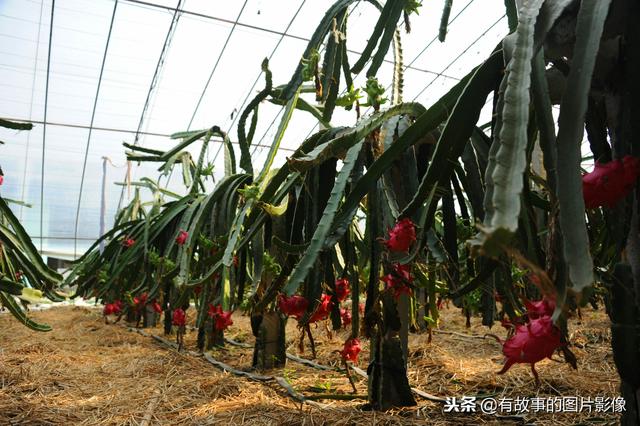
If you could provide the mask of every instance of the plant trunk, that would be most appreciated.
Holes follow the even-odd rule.
[[[276,312],[270,312],[262,315],[257,328],[256,338],[256,342],[254,346],[253,367],[262,370],[285,367],[286,363],[285,329],[286,323],[285,318]]]
[[[612,345],[614,360],[621,379],[621,394],[625,401],[625,410],[622,416],[621,425],[640,425],[640,371],[637,367],[637,363],[640,358],[640,319],[639,310],[635,304],[634,278],[631,267],[627,264],[617,264],[613,272],[614,277],[611,288],[611,299],[608,305],[608,313],[611,319]]]
[[[216,347],[223,347],[225,342],[224,341],[224,332],[216,330],[212,319],[207,319],[204,327],[205,331],[204,348],[206,350],[210,350]]]
[[[407,362],[408,332],[408,302],[401,299],[409,297],[402,295],[397,306],[389,293],[382,294],[384,323],[379,323],[371,339],[371,357],[368,372],[368,396],[370,407],[375,410],[385,410],[394,407],[416,406],[416,402],[412,394],[408,379],[406,366]]]
[[[385,410],[395,407],[412,406],[416,405],[407,377],[406,360],[403,355],[401,340],[398,335],[389,333],[383,336],[378,333],[371,340],[371,360],[368,370],[368,396],[370,407],[375,410]]]
[[[629,264],[622,263],[615,265],[613,273],[614,278],[611,288],[611,298],[608,312],[611,319],[612,345],[614,360],[621,379],[621,394],[625,401],[625,408],[621,420],[621,425],[640,425],[640,371],[638,364],[640,357],[640,213],[638,185],[636,179],[636,187],[633,193],[620,208],[632,213],[630,222],[621,219],[625,214],[616,216],[614,220],[629,226],[626,245],[621,258]],[[623,28],[622,41],[612,39],[606,46],[609,52],[615,52],[617,48],[619,57],[610,64],[621,67],[616,72],[611,97],[618,104],[609,110],[610,104],[605,104],[613,151],[619,159],[628,154],[637,157],[639,153],[640,124],[637,118],[640,111],[640,83],[637,78],[640,67],[640,33],[636,27],[640,16],[640,2],[636,1],[613,2],[610,11],[608,29],[614,36]]]
[[[126,316],[126,322],[132,324],[136,324],[138,321],[138,313],[135,309],[131,308],[130,307],[127,311]]]
[[[632,217],[625,251],[627,263],[618,263],[613,270],[613,279],[610,290],[610,300],[608,306],[608,313],[611,319],[612,345],[614,360],[621,379],[621,394],[625,401],[625,410],[622,416],[622,425],[640,425],[640,369],[636,366],[640,358],[640,228],[638,210],[635,197],[633,197]]]
[[[172,280],[165,280],[164,287],[162,307],[164,312],[164,334],[168,335],[172,334],[172,325],[173,312],[171,304],[170,304],[172,288]]]
[[[202,326],[198,328],[197,339],[197,348],[201,353],[204,349],[205,345],[205,341],[206,331],[204,326]]]
[[[158,326],[157,325],[158,319],[158,314],[154,310],[152,306],[151,305],[147,305],[144,309],[143,314],[143,328],[154,327]]]
[[[164,311],[164,334],[167,335],[171,335],[172,333],[172,310],[168,309]]]
[[[400,319],[401,324],[399,332],[399,336],[401,344],[405,368],[406,368],[406,365],[409,353],[408,352],[408,342],[410,319],[410,311],[411,307],[410,298],[407,294],[402,294],[398,300],[397,306],[398,312]]]
[[[621,385],[621,394],[625,401],[625,410],[622,415],[621,422],[621,426],[636,426],[640,424],[640,387],[634,388],[632,384],[623,381]]]

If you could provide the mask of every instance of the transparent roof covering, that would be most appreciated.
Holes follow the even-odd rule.
[[[0,129],[4,184],[1,188],[3,197],[26,202],[31,206],[13,208],[42,252],[71,255],[83,252],[100,234],[103,170],[106,174],[105,219],[108,229],[119,206],[126,204],[133,191],[122,185],[128,172],[132,180],[147,176],[157,180],[159,173],[153,163],[127,164],[122,142],[165,150],[175,143],[168,136],[173,132],[220,126],[235,142],[237,120],[242,109],[265,84],[259,64],[267,56],[275,85],[287,83],[298,63],[308,41],[330,3],[316,0],[234,0],[225,2],[206,0],[57,0],[5,0],[0,3],[0,118],[32,121],[36,125],[29,133]],[[412,15],[410,34],[401,27],[405,70],[404,101],[417,101],[428,107],[487,56],[508,31],[503,0],[455,0],[445,44],[437,40],[443,1],[425,1],[418,15]],[[367,2],[354,2],[350,12],[347,40],[351,64],[355,62],[375,24],[379,12]],[[261,105],[258,125],[252,151],[254,165],[263,163],[274,137],[283,107],[267,103]],[[313,117],[302,112],[295,112],[276,159],[280,163],[317,127]],[[224,172],[220,142],[211,143],[207,160],[214,162],[216,179]],[[386,87],[391,83],[393,56],[391,51],[377,76]],[[354,112],[336,111],[331,124],[353,125],[355,118]],[[161,183],[177,193],[186,192],[179,176],[165,177]],[[364,85],[365,76],[355,78],[357,88]],[[486,108],[482,120],[488,120],[490,109]]]

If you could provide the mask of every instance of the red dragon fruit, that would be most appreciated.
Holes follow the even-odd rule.
[[[410,247],[416,240],[415,224],[408,218],[404,218],[397,222],[389,232],[389,238],[383,242],[388,250],[394,252],[408,252]]]
[[[552,316],[555,309],[555,301],[547,298],[543,298],[542,300],[536,301],[530,301],[525,299],[524,302],[527,312],[529,318],[534,319],[539,318],[545,316]]]
[[[349,338],[345,343],[342,351],[340,351],[340,354],[345,361],[350,361],[357,364],[359,354],[362,350],[359,339],[355,338]]]
[[[181,229],[179,232],[179,233],[175,240],[177,244],[181,246],[184,245],[188,237],[188,233],[185,231]]]
[[[350,284],[348,280],[343,278],[344,279],[340,279],[336,280],[335,284],[336,290],[336,299],[340,302],[344,301],[350,293]]]
[[[343,327],[346,328],[351,324],[352,320],[352,315],[350,310],[341,307],[340,312]]]
[[[303,296],[295,295],[288,297],[284,295],[280,295],[278,299],[278,307],[281,312],[286,315],[295,317],[298,320],[300,320],[304,314],[308,306],[308,302]]]
[[[148,298],[148,294],[147,293],[143,293],[139,296],[133,297],[133,301],[135,309],[138,310],[142,309],[147,303]]]
[[[634,186],[637,179],[640,174],[640,159],[626,155],[622,160],[616,159],[604,164],[596,162],[593,171],[582,176],[583,188],[583,195],[586,208],[596,208],[600,206],[613,207],[623,198],[626,197]]]
[[[407,284],[413,282],[413,277],[411,273],[411,265],[402,265],[397,263],[393,265],[392,273],[390,273],[380,279],[385,282],[387,289],[393,290],[396,300],[404,293],[410,295],[412,294],[412,289]]]
[[[222,331],[229,327],[229,326],[233,324],[233,320],[231,319],[232,311],[223,311],[221,305],[215,305],[210,304],[209,306],[208,315],[213,319],[214,323],[214,328],[218,331]]]
[[[111,315],[115,315],[120,314],[124,306],[122,302],[123,301],[117,300],[112,303],[106,303],[103,309],[103,314],[106,316]]]
[[[186,322],[186,315],[183,309],[179,308],[175,310],[174,309],[172,316],[172,324],[181,327],[181,326],[185,326]]]
[[[328,294],[323,294],[320,303],[313,314],[309,319],[309,323],[312,323],[324,320],[329,316],[332,305],[331,298]]]
[[[543,316],[539,318],[533,319],[526,325],[516,325],[515,334],[503,342],[499,342],[503,345],[503,353],[506,357],[506,361],[504,366],[498,374],[503,374],[508,371],[513,364],[518,363],[529,363],[537,383],[539,383],[539,378],[535,368],[536,363],[546,358],[550,358],[557,348],[561,347],[561,335],[560,331],[553,323],[550,316]]]

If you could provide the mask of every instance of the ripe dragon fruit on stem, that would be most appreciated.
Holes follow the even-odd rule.
[[[308,302],[303,296],[295,295],[288,297],[284,295],[280,295],[278,298],[278,307],[281,312],[286,315],[295,317],[298,320],[300,320],[304,314],[308,306]]]
[[[541,300],[537,301],[530,301],[526,299],[524,301],[525,306],[527,310],[527,314],[530,319],[534,319],[539,318],[545,316],[552,316],[556,306],[555,301],[546,297]]]
[[[232,311],[223,311],[221,305],[217,305],[209,304],[208,316],[212,318],[214,322],[214,326],[215,330],[219,331],[223,331],[231,325],[233,325],[233,320],[231,319]]]
[[[359,339],[355,338],[349,338],[345,343],[343,348],[340,352],[341,357],[346,361],[350,361],[354,363],[358,363],[358,356],[362,349]]]
[[[380,279],[385,282],[387,289],[394,291],[394,296],[397,300],[403,292],[408,295],[412,295],[412,289],[406,284],[413,282],[413,277],[411,273],[411,265],[403,265],[396,263],[390,273]]]
[[[309,305],[308,300],[302,296],[296,295],[290,296],[280,295],[278,299],[278,308],[283,314],[294,317],[299,321],[301,320]],[[329,316],[333,302],[330,295],[326,294],[322,294],[319,305],[309,319],[309,323],[312,323],[324,320]]]
[[[312,323],[324,320],[328,317],[331,311],[332,303],[331,298],[332,297],[326,294],[322,294],[321,298],[320,303],[313,314],[309,319],[309,323]]]
[[[113,304],[109,303],[109,304],[104,305],[103,311],[103,315],[107,316],[110,315],[114,314],[114,308]]]
[[[133,298],[134,307],[137,311],[138,310],[142,309],[147,303],[148,298],[148,294],[147,293],[143,293],[139,296],[137,296]]]
[[[507,329],[512,329],[519,325],[524,324],[526,319],[537,319],[546,316],[551,317],[553,314],[556,306],[555,301],[551,298],[543,297],[543,299],[536,301],[531,301],[525,298],[524,299],[524,303],[526,310],[526,317],[524,316],[518,317],[511,320],[503,319],[501,321],[502,326]]]
[[[410,218],[404,218],[397,222],[391,230],[389,230],[389,238],[384,241],[385,247],[392,252],[408,252],[410,247],[416,239],[415,225]]]
[[[537,384],[541,383],[534,364],[546,358],[551,358],[552,354],[561,346],[561,332],[553,323],[550,316],[545,315],[535,319],[531,319],[528,324],[515,326],[515,334],[503,342],[498,337],[498,341],[503,345],[503,353],[506,358],[505,366],[497,374],[503,374],[507,372],[513,364],[520,363],[529,363]]]
[[[181,326],[185,326],[186,322],[186,315],[183,309],[179,308],[173,311],[172,318],[172,323],[173,325],[181,327]]]
[[[340,308],[341,321],[342,321],[343,328],[346,328],[351,324],[352,320],[352,316],[351,311],[345,308]]]
[[[335,281],[335,285],[336,291],[335,295],[338,302],[341,302],[345,300],[350,293],[350,284],[348,280],[343,278],[344,279],[339,279]]]
[[[629,194],[633,188],[640,174],[640,158],[625,156],[622,160],[618,159],[605,163],[596,162],[593,171],[582,176],[583,190],[583,195],[586,208],[596,208],[602,206],[613,208],[618,202]]]
[[[103,313],[105,316],[112,315],[116,315],[121,313],[123,307],[123,303],[119,300],[114,301],[116,302],[106,304],[103,309]]]
[[[179,232],[179,233],[175,240],[177,244],[181,246],[184,245],[188,237],[188,233],[185,231],[181,229]]]

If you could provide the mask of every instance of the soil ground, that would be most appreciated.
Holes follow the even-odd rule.
[[[523,412],[520,419],[473,413],[443,413],[443,404],[417,398],[418,407],[384,413],[361,411],[364,400],[322,400],[323,408],[295,402],[274,382],[260,383],[217,370],[204,359],[164,347],[153,339],[128,330],[120,325],[106,325],[99,310],[80,307],[61,307],[30,314],[34,319],[51,325],[55,330],[47,333],[33,333],[8,314],[0,315],[0,424],[59,425],[187,424],[308,425],[337,424],[431,425],[484,424],[617,424],[619,414],[590,412],[570,413]],[[578,371],[561,362],[559,354],[536,365],[543,384],[537,388],[528,365],[516,365],[505,375],[496,375],[503,362],[500,345],[493,339],[481,339],[488,330],[474,317],[471,328],[466,328],[460,312],[452,307],[443,309],[440,326],[429,344],[427,334],[413,334],[410,339],[409,380],[413,387],[440,397],[485,396],[496,398],[531,398],[576,397],[581,398],[618,397],[619,381],[611,355],[609,321],[604,312],[587,309],[570,321],[571,347],[578,360]],[[351,387],[344,373],[321,371],[289,360],[286,367],[266,373],[284,377],[297,391],[305,395],[330,394],[351,394]],[[338,351],[349,334],[345,331],[329,333],[321,326],[313,330],[318,352],[317,363],[340,367]],[[252,349],[228,345],[210,352],[214,358],[242,370],[251,368]],[[227,337],[253,344],[248,318],[235,313]],[[287,352],[309,358],[309,346],[301,354],[298,347],[300,333],[294,321],[287,321]],[[187,349],[195,350],[196,331],[189,331],[185,340]],[[366,369],[368,361],[368,346],[364,340],[359,366]],[[357,395],[366,395],[366,380],[356,376]],[[490,331],[504,338],[506,332],[498,324]],[[145,331],[161,335],[160,327]]]

